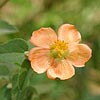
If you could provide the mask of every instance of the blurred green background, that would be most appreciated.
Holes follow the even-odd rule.
[[[1,33],[8,33],[0,35],[0,44],[7,42],[9,40],[16,38],[22,38],[28,41],[33,31],[38,29],[41,27],[52,27],[56,32],[60,25],[64,23],[69,23],[75,25],[76,27],[80,32],[82,36],[82,42],[87,44],[92,48],[93,52],[92,57],[87,64],[85,68],[75,68],[76,72],[75,76],[68,80],[62,81],[58,79],[54,80],[51,80],[47,78],[46,74],[43,74],[39,75],[34,72],[30,69],[30,71],[28,75],[28,79],[25,75],[26,79],[24,84],[26,88],[22,92],[18,91],[16,87],[19,68],[20,67],[14,67],[12,70],[9,68],[5,69],[6,68],[0,68],[0,100],[100,100],[100,0],[0,0],[0,24],[3,21],[8,24],[13,25],[13,30],[11,31],[9,25],[8,30],[5,30],[6,32],[4,32],[0,29]],[[0,28],[2,27],[3,27],[4,23],[0,25]],[[5,74],[1,72],[5,71]],[[16,96],[17,91],[18,95]],[[11,33],[13,34],[8,34]]]

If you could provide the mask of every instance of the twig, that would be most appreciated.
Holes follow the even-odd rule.
[[[5,0],[0,6],[0,10],[1,9],[9,0]]]

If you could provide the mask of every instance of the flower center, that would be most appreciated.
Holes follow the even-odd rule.
[[[68,52],[68,43],[67,43],[63,41],[58,40],[53,43],[55,44],[50,45],[50,55],[55,58],[65,58]]]

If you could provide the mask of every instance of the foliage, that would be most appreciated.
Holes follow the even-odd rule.
[[[0,35],[10,33],[14,33],[18,31],[17,28],[11,25],[4,21],[0,20]]]
[[[100,0],[0,0],[0,100],[99,100],[100,98],[100,55],[99,57],[100,51],[100,32],[99,34],[100,28]],[[91,60],[87,63],[85,68],[79,69],[76,68],[76,75],[72,78],[68,80],[64,81],[60,81],[59,79],[53,80],[48,79],[45,74],[39,75],[32,71],[31,66],[30,68],[30,63],[25,55],[25,52],[29,50],[32,46],[29,41],[29,39],[33,31],[41,27],[51,27],[56,30],[57,30],[59,26],[64,23],[69,23],[74,24],[81,33],[83,39],[82,41],[87,43],[92,49],[93,50],[93,54]]]

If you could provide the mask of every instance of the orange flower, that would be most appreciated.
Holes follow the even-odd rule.
[[[92,50],[86,45],[84,44],[79,43],[81,39],[81,35],[80,34],[74,26],[69,24],[64,24],[59,28],[58,33],[58,38],[54,30],[50,28],[42,28],[36,31],[34,31],[30,40],[32,44],[36,45],[38,47],[33,48],[29,51],[28,58],[30,60],[31,64],[33,70],[38,73],[42,73],[46,71],[47,72],[47,76],[51,79],[60,78],[62,80],[64,80],[70,78],[75,74],[75,70],[73,66],[78,67],[83,67],[88,60],[90,59]]]

